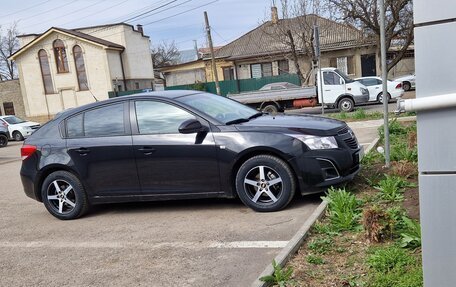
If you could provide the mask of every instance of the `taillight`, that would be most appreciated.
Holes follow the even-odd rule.
[[[398,83],[395,88],[397,89],[401,89],[402,87],[402,83]]]
[[[23,145],[21,148],[21,156],[22,160],[24,160],[31,156],[37,149],[37,147],[32,145]]]

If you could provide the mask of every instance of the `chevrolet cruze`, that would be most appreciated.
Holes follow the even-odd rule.
[[[359,160],[361,149],[352,131],[344,122],[315,116],[279,115],[270,115],[262,113],[229,99],[211,94],[192,91],[167,91],[146,93],[102,101],[65,111],[43,126],[26,139],[21,150],[22,159],[21,178],[26,195],[42,203],[52,215],[60,219],[73,219],[82,216],[92,204],[119,202],[144,201],[219,197],[232,198],[238,197],[247,206],[257,211],[277,211],[286,207],[297,191],[302,195],[317,192],[323,188],[351,180],[360,170]]]

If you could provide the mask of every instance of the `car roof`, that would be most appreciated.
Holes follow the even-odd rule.
[[[173,90],[171,91],[162,91],[146,92],[112,98],[92,103],[69,109],[63,111],[57,114],[59,116],[55,118],[65,117],[74,114],[78,113],[87,109],[111,103],[115,103],[132,99],[144,98],[153,99],[176,99],[180,97],[197,94],[206,93],[201,91],[187,90]]]

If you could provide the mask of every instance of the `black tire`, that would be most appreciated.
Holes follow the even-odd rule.
[[[262,111],[266,113],[273,114],[277,114],[278,110],[279,110],[277,106],[274,104],[269,104],[262,108]]]
[[[404,90],[405,91],[409,91],[411,89],[411,85],[410,82],[406,82],[408,81],[404,82],[403,81],[402,86]]]
[[[42,185],[41,192],[43,202],[47,210],[55,217],[62,220],[69,220],[78,218],[87,212],[89,206],[87,196],[83,186],[78,178],[72,173],[65,171],[56,171],[47,176]],[[56,188],[55,182],[59,187],[59,193]],[[74,206],[70,205],[69,202],[73,202]],[[67,191],[70,187],[72,190]],[[65,190],[67,192],[64,196]]]
[[[0,148],[2,147],[6,147],[8,143],[8,137],[4,134],[0,134]]]
[[[354,106],[355,106],[354,102],[351,98],[347,97],[340,99],[338,103],[338,108],[340,112],[351,112],[354,110]]]
[[[382,93],[379,93],[377,97],[377,101],[381,103],[383,103],[383,98]],[[388,92],[388,102],[392,101],[391,100],[391,96]]]
[[[240,199],[247,206],[256,211],[263,212],[269,212],[278,211],[286,207],[294,196],[296,187],[295,178],[292,171],[286,162],[274,156],[266,155],[258,155],[247,160],[242,164],[237,173],[235,181],[236,185],[236,189]],[[263,174],[264,180],[261,180],[261,168],[263,168]],[[276,183],[270,184],[273,181],[280,181]],[[273,197],[269,196],[271,193]]]
[[[24,140],[24,138],[22,134],[18,131],[14,131],[16,132],[13,132],[13,137],[15,141],[20,141]]]

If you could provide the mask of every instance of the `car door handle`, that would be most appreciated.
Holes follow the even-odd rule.
[[[142,152],[146,155],[150,155],[156,151],[154,148],[148,147],[144,147],[139,149],[138,150]]]
[[[374,89],[379,89],[381,87],[377,87]]]
[[[329,89],[325,90],[323,91],[332,91]]]
[[[91,152],[90,151],[90,150],[86,148],[81,148],[74,150],[81,155],[86,155]]]

